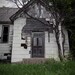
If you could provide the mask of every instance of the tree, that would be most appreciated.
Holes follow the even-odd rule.
[[[68,19],[64,22],[67,24],[67,28],[69,32],[69,37],[70,41],[69,39],[70,43],[70,51],[73,59],[75,59],[75,0],[72,0],[71,5],[71,10],[72,10],[70,14],[70,18],[69,16]]]
[[[52,9],[53,13],[52,13],[55,19],[56,25],[55,26],[55,30],[54,28],[55,32],[56,40],[58,45],[58,49],[60,60],[62,61],[64,57],[64,46],[65,40],[65,36],[61,27],[61,26],[65,25],[64,21],[66,21],[66,19],[70,16],[71,10],[71,5],[70,7],[72,0],[49,0],[47,1],[52,2]],[[61,40],[61,38],[62,38],[62,39]]]
[[[60,60],[62,61],[64,57],[64,49],[65,35],[64,34],[61,26],[65,25],[65,23],[66,19],[70,16],[71,10],[71,4],[72,0],[41,0],[45,5],[51,13],[54,18],[54,23],[55,21],[54,28],[56,40],[58,47],[58,52]],[[26,4],[27,3],[29,3],[27,2],[31,0],[8,0],[14,2],[18,7],[19,9],[21,5],[22,6]],[[25,12],[28,16],[37,20],[38,20],[38,19],[32,16],[26,12]]]
[[[5,1],[9,1],[16,4],[17,7],[20,8],[24,6],[22,5],[29,3],[27,2],[31,0],[7,0]]]
[[[71,52],[73,56],[74,60],[75,58],[75,0],[73,0],[72,5],[71,3],[72,9],[72,19],[70,20],[72,20],[70,24],[72,25],[70,26],[71,28],[70,27],[71,31],[71,37],[70,38],[72,42],[71,43]]]

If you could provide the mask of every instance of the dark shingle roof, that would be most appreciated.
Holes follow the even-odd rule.
[[[19,10],[16,8],[11,8],[5,7],[1,7],[0,10],[0,22],[11,22],[10,19],[11,16]]]
[[[50,30],[50,32],[52,32],[51,26],[49,24],[45,19],[40,19],[40,21],[42,21],[43,23],[39,22],[39,21],[33,19],[27,19],[27,21],[26,21],[26,25],[23,27],[22,32],[28,32],[28,31],[47,31]],[[45,23],[43,24],[43,23]],[[45,24],[45,25],[44,25]]]

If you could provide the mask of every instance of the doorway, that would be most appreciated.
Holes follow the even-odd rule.
[[[38,57],[36,58],[43,57],[44,57],[44,42],[45,44],[44,40],[45,42],[44,36],[44,32],[33,32],[32,35],[32,56],[33,58]]]

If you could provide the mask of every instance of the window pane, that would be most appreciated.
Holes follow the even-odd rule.
[[[35,38],[37,37],[33,38],[33,46],[37,46],[37,38]]]
[[[3,43],[7,43],[8,41],[8,26],[4,26],[3,29],[3,36],[2,41]]]
[[[9,42],[8,41],[8,35],[3,35],[3,43]]]
[[[42,46],[42,38],[40,38],[42,37],[38,38],[38,46]]]
[[[8,34],[8,27],[4,27],[3,33],[6,34]]]

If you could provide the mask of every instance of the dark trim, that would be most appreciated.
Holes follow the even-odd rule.
[[[11,55],[11,53],[4,53],[4,57],[5,56]]]
[[[10,20],[13,22],[22,11],[28,11],[28,7],[36,2],[36,0],[30,0],[28,3],[21,8],[14,14],[10,17]]]
[[[9,42],[9,32],[10,26],[8,25],[2,25],[2,29],[1,38],[1,43],[4,43],[2,44],[7,43]],[[8,27],[8,41],[7,42],[3,42],[3,33],[4,27]]]
[[[34,35],[33,34],[37,32],[32,32],[31,44],[31,58],[45,58],[45,33],[40,31],[41,35],[42,33],[44,37],[42,38],[43,40],[43,51],[44,49],[43,53],[44,51],[43,56],[39,57],[41,56],[37,57],[39,56],[36,57],[33,57],[32,53],[33,47],[32,49],[33,43],[33,39]],[[38,30],[37,33],[39,32]]]
[[[0,24],[13,24],[13,22],[9,21],[0,21]]]
[[[21,43],[21,47],[24,47],[25,43]]]
[[[21,43],[21,47],[25,47],[23,48],[27,49],[27,45],[25,43]]]
[[[50,26],[44,18],[39,19],[41,18],[37,18],[40,20],[45,24],[43,24],[39,21],[29,18],[27,18],[26,23],[26,24],[23,28],[22,30],[25,34],[25,32],[29,32],[33,31],[37,32],[40,31],[38,32],[43,31],[47,31],[51,33],[53,33],[53,24],[50,24]]]
[[[45,57],[45,32],[43,32],[44,36],[43,38],[44,40],[44,59]]]
[[[50,7],[47,1],[46,0],[40,1],[42,0],[30,0],[28,3],[21,8],[14,14],[10,17],[10,20],[13,22],[22,11],[27,12],[28,12],[29,9],[28,9],[30,5],[34,4],[35,2],[38,3],[39,3],[44,6],[47,10],[48,11],[50,11]]]

